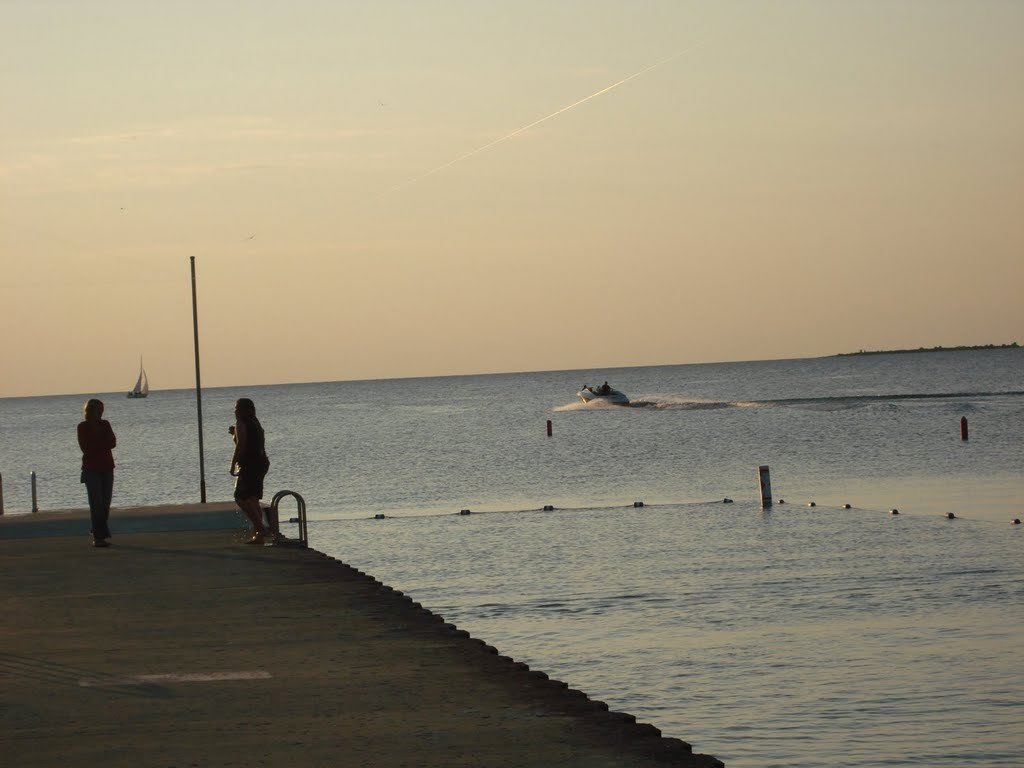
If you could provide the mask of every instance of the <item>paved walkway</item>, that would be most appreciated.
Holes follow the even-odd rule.
[[[184,516],[173,524],[126,534],[115,509],[113,547],[91,549],[86,531],[29,537],[27,525],[41,526],[46,520],[0,518],[0,747],[4,765],[23,767],[64,765],[73,768],[231,766],[513,767],[716,766],[715,758],[690,754],[688,746],[601,704],[507,658],[363,573],[313,550],[246,546],[241,528],[192,530],[184,508],[165,508],[140,515],[149,518]],[[198,524],[209,513],[192,509]]]

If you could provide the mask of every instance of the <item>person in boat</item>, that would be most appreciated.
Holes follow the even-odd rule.
[[[84,407],[84,420],[77,426],[77,436],[82,455],[81,483],[85,484],[89,503],[93,546],[99,548],[108,547],[111,536],[108,523],[112,498],[114,461],[112,451],[116,446],[116,437],[109,422],[103,419],[104,403],[97,399],[89,399]]]
[[[598,394],[603,395],[607,395],[611,393],[611,389],[607,381],[599,388]]]
[[[253,525],[253,535],[248,543],[261,546],[269,535],[274,540],[279,535],[274,525],[268,526],[264,524],[262,507],[260,502],[263,496],[264,479],[269,469],[270,463],[265,451],[265,433],[257,417],[254,402],[248,398],[241,398],[236,401],[235,411],[236,421],[233,431],[235,446],[231,461],[230,474],[236,478],[234,498],[239,507]]]

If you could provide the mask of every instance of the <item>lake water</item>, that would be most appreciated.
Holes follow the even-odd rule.
[[[1018,649],[1024,620],[1024,530],[1010,521],[1024,516],[1024,350],[993,350],[216,389],[203,391],[207,488],[210,501],[231,498],[229,425],[236,397],[253,397],[265,428],[272,464],[267,490],[295,489],[308,501],[311,546],[365,569],[518,660],[527,662],[736,766],[1024,766],[1024,670]],[[198,501],[199,471],[194,391],[154,391],[146,401],[99,393],[118,437],[115,506]],[[84,506],[74,431],[86,395],[0,400],[0,467],[7,513],[30,511],[29,472],[36,471],[42,510]],[[631,407],[592,407],[573,403],[579,385],[607,380],[633,398]],[[770,464],[775,506],[760,508],[757,467]],[[971,439],[960,440],[960,418],[967,417]]]

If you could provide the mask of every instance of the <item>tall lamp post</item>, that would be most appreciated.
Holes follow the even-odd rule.
[[[190,255],[192,298],[192,304],[194,339],[196,391],[198,426],[198,439],[200,474],[200,485],[201,503],[207,503],[205,476],[201,392],[200,363],[196,283],[195,262],[195,257]]]

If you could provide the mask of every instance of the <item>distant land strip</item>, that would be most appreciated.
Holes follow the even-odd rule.
[[[862,350],[855,352],[843,353],[839,353],[835,356],[845,356],[891,354],[918,353],[953,351],[967,351],[982,350],[1005,349],[1014,349],[1019,348],[1019,344],[1016,342],[1005,344],[993,344],[981,345],[948,347],[938,346],[928,348],[924,347],[913,349],[875,350]]]

